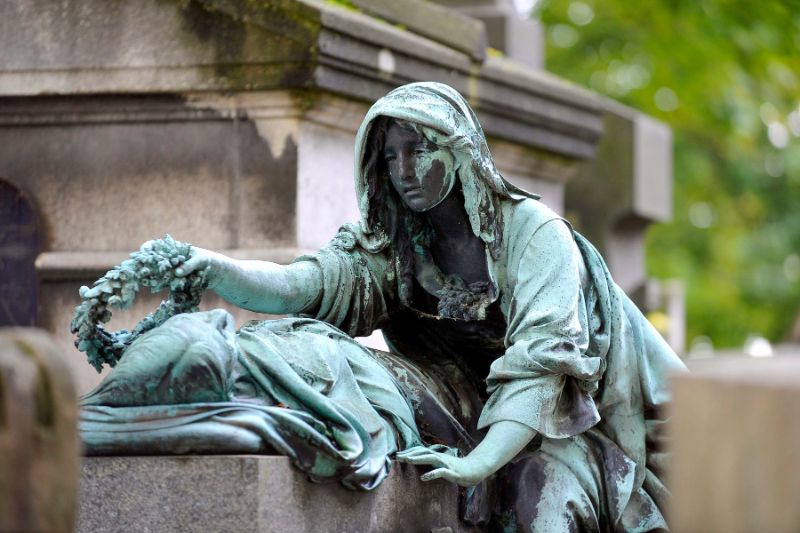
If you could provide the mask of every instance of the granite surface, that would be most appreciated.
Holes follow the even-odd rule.
[[[377,489],[367,492],[350,491],[337,484],[313,484],[284,457],[268,456],[153,456],[149,457],[92,457],[83,459],[77,532],[103,532],[122,531],[155,532],[177,531],[188,532],[295,532],[393,531],[397,532],[472,531],[458,520],[459,488],[442,480],[426,483],[418,481],[420,473],[414,466],[394,464],[390,475]]]

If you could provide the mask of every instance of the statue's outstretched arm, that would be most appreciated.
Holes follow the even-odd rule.
[[[397,454],[397,459],[402,462],[419,465],[429,465],[436,468],[420,477],[424,481],[442,478],[465,487],[477,485],[481,481],[494,473],[516,456],[536,436],[536,431],[525,425],[514,421],[499,421],[491,425],[485,437],[478,446],[466,456],[461,458],[431,450],[423,446],[413,447]]]
[[[288,265],[280,265],[266,261],[246,260],[237,260],[219,253],[197,247],[192,247],[192,257],[176,270],[177,276],[184,276],[195,270],[207,269],[208,287],[232,304],[251,311],[274,314],[289,314],[301,312],[314,305],[320,297],[322,286],[322,273],[315,263],[308,261],[302,261]]]

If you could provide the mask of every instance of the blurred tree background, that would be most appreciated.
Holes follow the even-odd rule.
[[[800,308],[800,6],[797,1],[746,2],[733,0],[650,0],[644,3],[621,0],[540,0],[532,13],[546,26],[546,68],[553,73],[643,111],[670,124],[674,133],[675,212],[673,222],[652,227],[647,238],[648,271],[654,278],[683,278],[687,288],[687,340],[707,335],[716,347],[740,346],[748,334],[762,335],[773,341],[786,340],[796,330]]]

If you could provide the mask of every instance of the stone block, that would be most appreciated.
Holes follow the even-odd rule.
[[[542,24],[537,20],[524,17],[517,9],[512,0],[434,0],[440,4],[447,5],[458,12],[481,21],[485,26],[489,46],[503,52],[507,57],[536,69],[541,69],[544,65],[544,34]]]
[[[393,23],[401,25],[416,33],[470,55],[475,59],[482,60],[486,54],[487,37],[483,24],[479,21],[425,0],[353,0],[352,3],[369,14],[382,18]]]
[[[673,496],[670,522],[674,531],[689,532],[723,531],[728,533],[766,531],[779,533],[800,531],[800,369],[800,357],[769,359],[733,358],[704,361],[690,367],[691,373],[674,377],[671,428],[673,459],[669,482]]]
[[[442,480],[425,483],[419,481],[420,472],[414,466],[393,464],[390,476],[373,491],[350,491],[337,484],[313,484],[283,456],[156,456],[151,457],[92,457],[84,460],[81,482],[81,502],[77,532],[143,531],[224,532],[335,532],[358,531],[426,532],[439,528],[451,528],[453,532],[474,530],[458,521],[459,488]]]
[[[78,462],[77,411],[74,387],[68,370],[60,352],[45,332],[31,328],[1,328],[0,333],[0,531],[33,531],[64,532],[73,531],[77,506]]]

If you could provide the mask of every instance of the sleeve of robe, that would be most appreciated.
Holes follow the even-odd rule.
[[[589,344],[589,323],[582,283],[586,273],[570,227],[562,219],[552,219],[536,227],[531,234],[520,235],[510,247],[507,275],[510,298],[507,315],[508,327],[505,340],[506,352],[493,362],[487,381],[490,397],[483,410],[479,422],[480,429],[502,420],[517,421],[550,438],[563,438],[583,432],[597,423],[600,417],[590,391],[595,389],[603,371],[603,360],[585,355]]]
[[[298,258],[297,261],[312,261],[321,269],[323,287],[320,297],[314,305],[304,311],[301,315],[323,321],[335,326],[351,336],[366,336],[379,328],[388,315],[389,304],[395,289],[393,263],[388,257],[388,252],[368,252],[358,242],[358,229],[349,225],[341,229],[330,243],[316,253]]]

